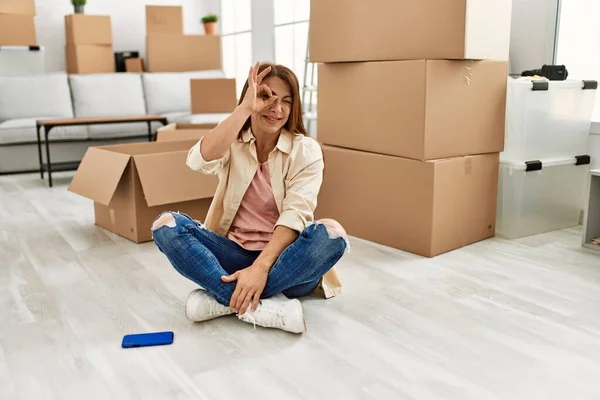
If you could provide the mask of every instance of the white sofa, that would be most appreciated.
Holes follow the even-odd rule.
[[[171,122],[217,123],[224,119],[228,114],[190,115],[190,78],[224,78],[223,71],[198,71],[178,73],[149,73],[141,74],[129,73],[70,75],[61,72],[26,76],[0,76],[0,174],[39,170],[36,128],[35,120],[40,119],[115,116],[133,116],[151,114],[164,116]],[[50,135],[52,162],[77,161],[81,159],[88,146],[121,142],[147,140],[147,123],[80,126],[53,129]],[[155,123],[152,129],[157,129],[160,125]]]

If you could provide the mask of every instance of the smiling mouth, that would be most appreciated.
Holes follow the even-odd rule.
[[[267,119],[267,121],[274,123],[280,122],[281,120],[281,118],[276,118],[267,116],[263,116]]]

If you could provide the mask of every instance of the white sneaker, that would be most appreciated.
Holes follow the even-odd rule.
[[[190,293],[186,303],[185,312],[186,318],[195,322],[200,322],[210,320],[222,316],[234,314],[236,312],[231,308],[221,304],[203,289],[197,289]]]
[[[267,328],[275,328],[294,333],[302,333],[306,331],[303,309],[299,300],[295,299],[289,299],[282,294],[279,294],[271,298],[262,300],[256,310],[253,313],[250,306],[247,312],[237,317],[242,321]]]

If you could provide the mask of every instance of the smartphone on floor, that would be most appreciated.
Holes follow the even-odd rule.
[[[168,345],[173,343],[174,333],[170,331],[166,332],[159,332],[153,333],[135,334],[125,335],[122,342],[122,348],[131,348],[153,346]]]

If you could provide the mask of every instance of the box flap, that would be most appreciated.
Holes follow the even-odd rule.
[[[156,142],[174,141],[189,140],[193,140],[197,141],[204,136],[208,134],[215,125],[213,124],[178,124],[172,123],[157,130]],[[206,126],[211,126],[211,128],[207,128]]]
[[[165,130],[185,130],[206,129],[212,129],[216,127],[219,123],[172,123],[170,124],[158,129],[158,131]]]
[[[216,176],[201,174],[190,169],[186,164],[188,150],[155,154],[135,155],[134,160],[137,171],[144,193],[147,205],[150,207],[181,202],[213,197],[217,186],[218,181]]]
[[[98,146],[97,148],[123,154],[130,156],[148,154],[166,153],[176,151],[187,151],[197,143],[197,141],[190,141],[186,142],[180,141],[182,142],[166,142],[162,143],[152,142],[139,142],[133,143]]]
[[[126,168],[131,157],[125,154],[114,152],[100,148],[90,147],[85,154],[69,187],[68,190],[93,200],[103,205],[108,206]]]
[[[175,123],[171,123],[169,124],[164,126],[157,129],[157,131],[173,131],[177,129],[177,124]]]
[[[188,141],[193,140],[198,141],[203,137],[210,133],[210,129],[197,129],[199,130],[185,129],[187,130],[163,131],[158,131],[157,133],[156,142],[162,143],[168,141]]]

